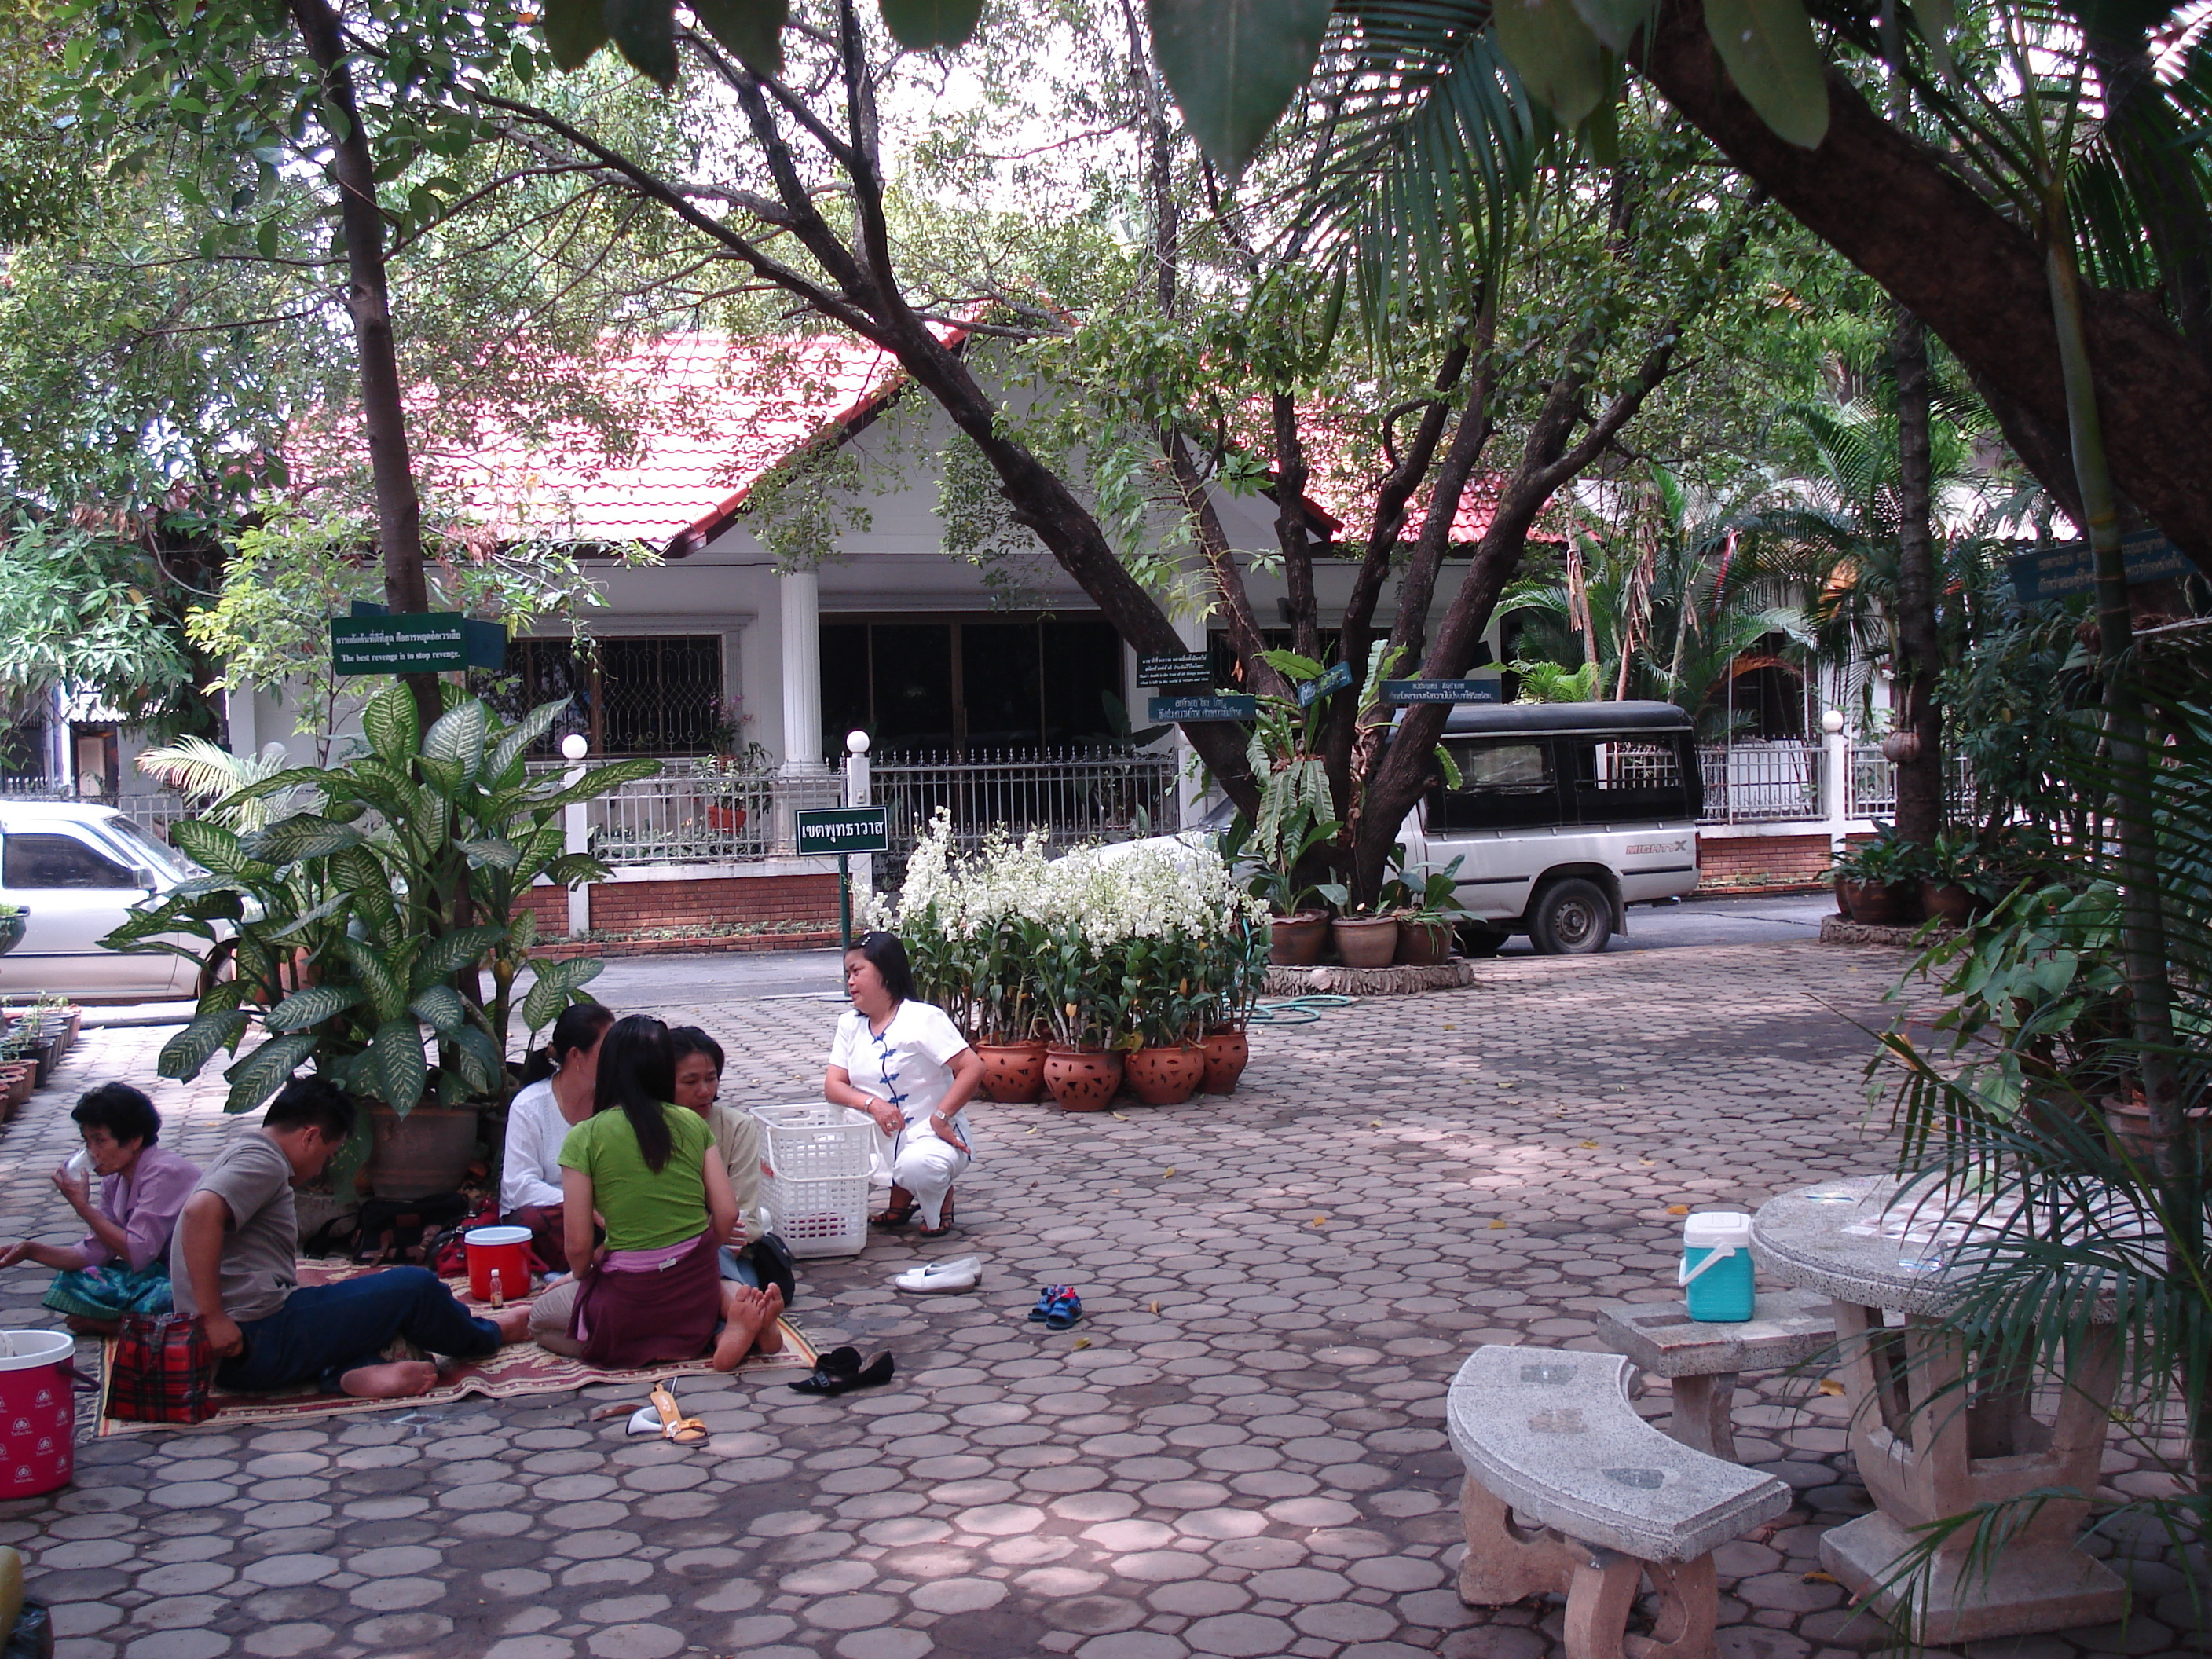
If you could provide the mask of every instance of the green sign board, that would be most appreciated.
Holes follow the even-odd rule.
[[[1218,721],[1243,721],[1256,717],[1256,700],[1251,695],[1231,694],[1227,695],[1158,697],[1149,699],[1148,719],[1155,722]]]
[[[1309,707],[1320,697],[1349,687],[1352,681],[1350,664],[1339,662],[1316,679],[1302,683],[1297,687],[1297,696],[1301,708]]]
[[[1381,686],[1381,699],[1384,703],[1399,706],[1423,703],[1498,703],[1500,700],[1501,680],[1494,677],[1482,678],[1385,680]]]
[[[887,809],[878,805],[797,812],[794,817],[798,853],[802,856],[844,855],[888,852]]]
[[[380,608],[357,604],[351,617],[331,619],[329,628],[334,673],[340,675],[436,673],[478,667],[496,670],[504,665],[506,629],[499,623],[469,618],[456,613],[383,613]]]
[[[2094,557],[2087,543],[2078,541],[2014,556],[2008,561],[2008,572],[2020,603],[2028,605],[2092,591],[2095,582]],[[2188,574],[2196,569],[2193,562],[2156,531],[2130,532],[2121,539],[2124,569],[2130,586]]]

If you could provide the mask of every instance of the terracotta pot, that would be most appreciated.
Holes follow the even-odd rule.
[[[1000,1103],[1033,1103],[1041,1100],[1048,1045],[1040,1041],[1017,1044],[975,1044],[975,1048],[984,1065],[983,1091],[989,1100]]]
[[[1840,875],[1833,879],[1838,915],[1846,920],[1850,920],[1851,913],[1847,890],[1854,884]]]
[[[478,1137],[477,1112],[471,1107],[447,1109],[418,1105],[404,1117],[380,1103],[368,1108],[373,1146],[363,1171],[379,1198],[409,1200],[457,1190],[472,1158]]]
[[[1125,1081],[1139,1103],[1150,1106],[1180,1104],[1188,1101],[1197,1091],[1206,1075],[1206,1063],[1204,1049],[1195,1043],[1141,1048],[1127,1054],[1124,1070]]]
[[[1972,921],[1978,899],[1972,890],[1956,884],[1941,884],[1924,878],[1919,882],[1919,896],[1923,915],[1956,926],[1963,926]]]
[[[1048,1046],[1043,1063],[1042,1078],[1045,1091],[1066,1111],[1097,1111],[1107,1109],[1120,1087],[1123,1068],[1122,1056],[1115,1051]]]
[[[1404,965],[1431,966],[1442,964],[1449,958],[1453,940],[1453,925],[1446,921],[1401,921],[1395,961]]]
[[[1300,911],[1291,916],[1271,918],[1271,945],[1268,959],[1273,965],[1308,966],[1317,963],[1329,932],[1329,920],[1322,911]]]
[[[1368,918],[1337,918],[1330,924],[1340,959],[1346,968],[1378,968],[1389,966],[1396,951],[1400,927],[1395,916]]]
[[[11,1116],[15,1109],[27,1103],[35,1086],[36,1067],[27,1063],[13,1061],[0,1065],[0,1115]]]
[[[2156,1143],[2150,1128],[2151,1121],[2148,1103],[2138,1098],[2113,1097],[2106,1098],[2100,1103],[2104,1115],[2107,1138],[2116,1154],[2132,1158],[2138,1164],[2148,1166],[2154,1158]]]
[[[1908,924],[1917,920],[1917,891],[1911,884],[1848,881],[1842,883],[1852,921],[1864,925],[1887,926]]]
[[[1230,1029],[1208,1032],[1200,1044],[1206,1065],[1201,1087],[1204,1093],[1224,1096],[1234,1093],[1239,1079],[1249,1063],[1249,1048],[1248,1035],[1243,1030]]]

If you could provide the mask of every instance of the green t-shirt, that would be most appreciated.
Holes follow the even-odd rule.
[[[561,1146],[560,1165],[588,1174],[593,1183],[593,1205],[605,1221],[607,1248],[618,1250],[660,1249],[695,1237],[709,1226],[702,1172],[704,1158],[713,1146],[709,1126],[697,1113],[665,1103],[662,1109],[672,1132],[672,1152],[658,1174],[647,1166],[629,1120],[619,1108],[602,1110],[570,1130]]]

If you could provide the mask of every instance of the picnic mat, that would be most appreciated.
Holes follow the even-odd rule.
[[[225,1429],[284,1419],[311,1418],[447,1403],[472,1393],[499,1400],[567,1391],[598,1384],[635,1384],[641,1401],[653,1382],[673,1377],[714,1374],[706,1358],[633,1369],[599,1369],[578,1359],[556,1355],[531,1341],[507,1345],[486,1359],[465,1361],[442,1371],[441,1382],[425,1394],[395,1399],[367,1400],[323,1393],[312,1386],[289,1391],[248,1394],[215,1389],[217,1411],[202,1424],[191,1425],[117,1419],[106,1413],[108,1382],[113,1373],[112,1339],[102,1344],[102,1374],[97,1434],[100,1437],[139,1432]],[[787,1320],[778,1322],[785,1346],[778,1354],[749,1356],[738,1368],[739,1373],[781,1369],[811,1370],[818,1356],[811,1343]],[[325,1284],[379,1270],[347,1262],[304,1261],[298,1265],[301,1285]],[[446,1280],[458,1299],[474,1311],[483,1307],[469,1295],[465,1277]]]

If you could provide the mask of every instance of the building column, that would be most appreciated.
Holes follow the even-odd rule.
[[[783,749],[783,769],[787,775],[825,775],[829,770],[823,757],[820,708],[818,577],[811,568],[779,575]]]

